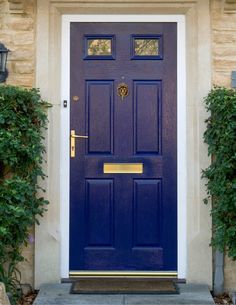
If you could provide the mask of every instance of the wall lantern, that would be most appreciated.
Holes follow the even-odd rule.
[[[8,72],[6,68],[8,52],[10,51],[3,45],[5,44],[0,43],[0,83],[3,82],[5,82],[8,75]]]

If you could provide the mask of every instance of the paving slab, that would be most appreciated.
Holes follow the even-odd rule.
[[[208,288],[206,285],[178,284],[180,292],[178,295],[173,295],[137,294],[122,294],[106,295],[92,294],[88,295],[80,294],[69,294],[71,284],[65,283],[67,284],[45,284],[41,286],[39,293],[33,305],[213,305],[215,304],[212,298]]]

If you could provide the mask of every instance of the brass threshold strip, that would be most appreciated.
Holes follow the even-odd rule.
[[[178,275],[177,272],[172,271],[168,272],[156,272],[152,271],[148,272],[144,272],[140,271],[141,272],[136,271],[132,272],[114,271],[70,271],[69,274],[70,277],[133,277],[149,277],[168,278],[177,278]]]

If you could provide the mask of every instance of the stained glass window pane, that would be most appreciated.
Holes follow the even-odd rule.
[[[149,39],[147,38],[143,39],[137,38],[134,41],[135,56],[158,56],[159,54],[159,43],[158,39]]]
[[[88,49],[87,50],[87,54],[90,56],[103,56],[112,55],[112,43],[111,39],[88,39],[87,42]]]

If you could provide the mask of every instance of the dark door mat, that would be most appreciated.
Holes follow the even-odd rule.
[[[120,279],[98,278],[93,278],[89,279],[87,278],[85,279],[80,279],[76,281],[72,284],[70,293],[75,294],[179,294],[178,288],[175,282],[167,280],[147,279]]]

